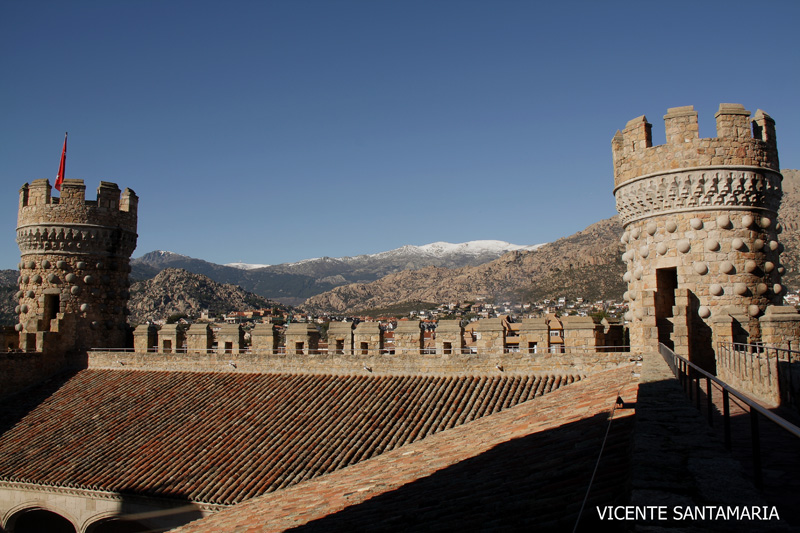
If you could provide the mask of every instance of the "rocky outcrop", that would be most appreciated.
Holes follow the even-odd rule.
[[[250,293],[235,285],[217,283],[205,276],[180,269],[166,269],[157,274],[155,278],[133,284],[131,288],[131,296],[129,304],[130,314],[129,322],[134,325],[150,319],[165,319],[174,314],[186,314],[190,316],[199,316],[202,310],[208,309],[212,315],[260,308],[285,307],[257,295]]]

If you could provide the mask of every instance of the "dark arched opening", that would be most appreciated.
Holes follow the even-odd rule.
[[[152,529],[138,522],[130,520],[124,520],[120,518],[109,518],[93,524],[86,529],[87,533],[140,533],[150,531]]]
[[[30,509],[22,512],[10,520],[7,529],[8,533],[40,533],[44,532],[53,533],[76,533],[76,529],[69,520],[53,512],[41,509]]]

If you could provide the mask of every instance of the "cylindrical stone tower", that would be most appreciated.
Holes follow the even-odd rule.
[[[24,185],[20,191],[17,234],[21,255],[18,302],[20,346],[23,350],[67,354],[80,352],[92,347],[125,347],[128,326],[126,320],[131,255],[136,246],[137,234],[137,196],[130,188],[121,193],[116,183],[100,182],[96,201],[86,201],[84,180],[69,179],[63,181],[60,198],[51,197],[51,186],[48,180],[40,179]]]
[[[632,346],[656,347],[659,340],[707,367],[713,367],[715,342],[720,339],[714,327],[726,321],[735,341],[751,342],[760,338],[759,319],[768,306],[782,303],[781,275],[778,212],[782,193],[774,121],[760,109],[750,121],[750,112],[738,104],[721,104],[716,116],[718,137],[701,139],[698,135],[697,115],[692,106],[670,108],[665,116],[666,144],[652,147],[651,126],[643,115],[630,121],[622,132],[617,132],[612,141],[616,203],[624,228],[625,252],[628,312]]]

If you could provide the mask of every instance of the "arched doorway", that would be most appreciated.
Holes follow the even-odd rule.
[[[17,514],[10,519],[6,527],[7,533],[39,533],[43,532],[54,533],[76,533],[76,529],[70,521],[57,513],[42,509],[27,509]]]

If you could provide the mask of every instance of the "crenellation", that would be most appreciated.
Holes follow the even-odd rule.
[[[718,138],[699,138],[697,116],[692,106],[670,108],[664,117],[667,142],[663,145],[652,146],[649,123],[643,115],[628,122],[624,130],[616,133],[612,141],[615,183],[617,187],[631,180],[680,169],[698,169],[711,166],[727,166],[758,167],[779,172],[774,121],[760,109],[750,121],[750,113],[741,104],[721,104],[716,115]]]

